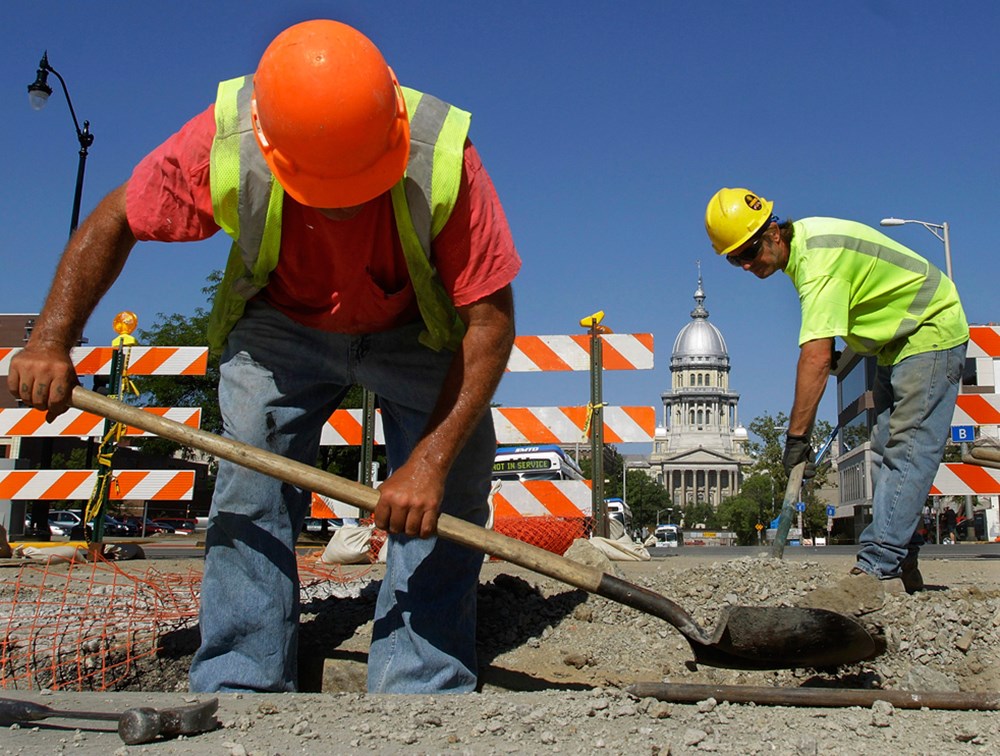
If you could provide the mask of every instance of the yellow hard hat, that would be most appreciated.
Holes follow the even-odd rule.
[[[705,216],[705,228],[714,249],[719,255],[729,255],[750,239],[771,219],[773,203],[744,188],[722,188],[712,197],[707,206]]]

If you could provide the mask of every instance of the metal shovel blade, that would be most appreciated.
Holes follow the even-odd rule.
[[[670,599],[592,567],[443,513],[438,520],[438,536],[459,544],[504,559],[525,568],[664,619],[680,631],[690,643],[698,663],[740,669],[769,669],[839,665],[859,661],[876,654],[875,640],[853,619],[823,609],[778,607],[731,607],[713,634],[701,629],[690,614]],[[380,494],[371,488],[324,471],[236,441],[211,434],[129,406],[76,386],[72,394],[72,406],[133,426],[281,480],[301,488],[338,499],[373,513]]]
[[[881,649],[872,635],[858,622],[852,618],[826,609],[793,607],[759,607],[737,606],[723,612],[715,642],[710,645],[691,644],[697,662],[713,666],[748,669],[798,668],[803,667],[831,667],[855,663],[877,656]]]
[[[854,663],[873,657],[882,650],[868,631],[854,619],[826,609],[799,607],[758,607],[738,606],[725,608],[714,631],[709,632],[698,625],[693,616],[676,603],[662,595],[604,573],[593,592],[665,620],[682,633],[690,645],[697,663],[718,667],[746,670],[836,666]]]

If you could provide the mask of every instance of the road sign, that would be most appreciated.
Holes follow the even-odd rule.
[[[834,517],[835,513],[836,513],[836,509],[834,506],[830,505],[826,507],[826,513],[828,517]]]
[[[799,502],[795,504],[795,510],[799,512],[804,512],[806,508],[806,506],[804,502]]]
[[[957,443],[974,441],[975,437],[975,426],[969,425],[964,425],[960,426],[951,426],[951,440]]]
[[[760,523],[757,523],[755,526],[756,530],[760,531],[764,529],[764,525]]]

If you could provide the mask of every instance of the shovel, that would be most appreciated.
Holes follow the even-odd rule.
[[[666,620],[685,636],[698,663],[736,669],[768,669],[835,666],[857,662],[877,654],[876,642],[864,627],[851,618],[825,609],[790,607],[729,607],[723,610],[720,623],[712,633],[700,627],[689,613],[668,598],[588,566],[446,514],[441,514],[438,521],[438,535],[453,542],[502,559],[538,573]],[[154,415],[76,386],[72,391],[72,406],[132,426],[278,479],[303,489],[328,496],[373,513],[380,496],[376,490],[299,462]]]

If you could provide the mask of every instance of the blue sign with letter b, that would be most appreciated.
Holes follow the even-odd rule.
[[[975,426],[968,425],[970,426],[951,426],[951,440],[956,443],[971,442],[975,440]]]

